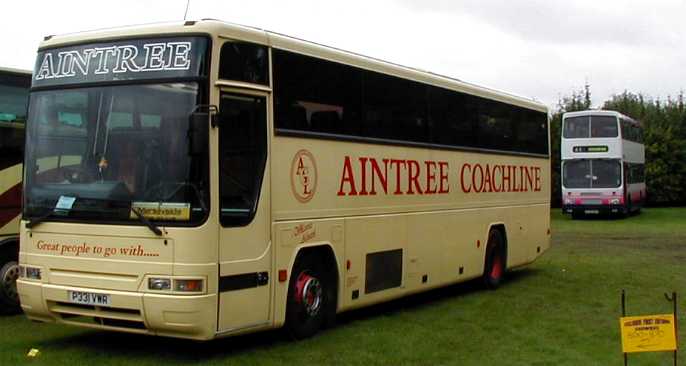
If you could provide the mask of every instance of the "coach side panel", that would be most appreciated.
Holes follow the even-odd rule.
[[[339,311],[386,300],[419,291],[480,276],[483,271],[485,251],[489,228],[495,225],[504,225],[508,246],[508,268],[519,266],[532,261],[549,247],[549,203],[550,181],[549,160],[545,158],[378,145],[276,136],[272,145],[272,202],[274,223],[272,233],[275,244],[275,269],[289,269],[300,249],[310,246],[327,245],[333,247],[339,269]],[[275,287],[277,323],[281,312],[279,303],[284,303],[288,283],[280,283]]]

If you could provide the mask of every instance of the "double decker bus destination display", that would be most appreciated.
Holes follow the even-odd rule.
[[[600,145],[602,146],[574,146],[573,148],[573,152],[576,153],[604,153],[609,151],[608,146],[604,145]]]
[[[140,39],[103,43],[88,44],[42,50],[38,53],[33,78],[32,87],[41,87],[87,83],[132,80],[174,78],[188,78],[201,76],[204,71],[205,56],[207,47],[207,39],[199,37],[173,37],[175,38]]]

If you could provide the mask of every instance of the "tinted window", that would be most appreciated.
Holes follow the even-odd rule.
[[[275,83],[274,82],[276,124],[277,128],[285,129],[349,135],[361,135],[362,76],[360,71],[348,66],[278,50],[273,50]]]
[[[516,112],[515,143],[515,150],[532,152],[542,154],[548,154],[548,144],[547,115],[543,113],[520,109],[519,108]]]
[[[222,46],[220,56],[219,79],[225,79],[267,85],[269,84],[268,73],[268,52],[266,46],[249,43],[237,42],[227,42]]]
[[[492,149],[507,150],[512,150],[514,145],[513,130],[514,115],[513,110],[504,104],[491,101],[482,101],[479,116],[479,130],[478,139],[481,147]]]
[[[622,119],[620,120],[622,139],[636,142],[641,143],[643,142],[643,133],[641,127],[637,124],[626,119]]]
[[[24,124],[26,117],[30,79],[30,75],[24,76],[0,73],[0,170],[18,164],[23,160],[24,140]]]
[[[393,142],[428,143],[459,147],[470,147],[494,150],[548,154],[547,115],[519,107],[376,72],[363,70],[333,62],[274,49],[272,49],[275,99],[275,124],[277,131],[291,130],[387,140]]]
[[[478,99],[467,95],[436,87],[429,87],[429,115],[432,134],[431,142],[446,145],[452,145],[472,147],[478,146],[477,140],[478,122]]]
[[[645,165],[643,164],[637,164],[629,163],[627,168],[628,170],[628,183],[632,184],[639,183],[643,183],[645,180],[645,169],[644,171]]]
[[[619,161],[615,160],[607,160],[599,159],[592,161],[592,188],[615,188],[620,186],[622,182],[621,165]]]
[[[566,118],[564,122],[564,129],[563,136],[566,138],[585,138],[589,137],[589,116],[582,116],[580,117],[574,117]]]
[[[362,136],[416,142],[429,142],[426,93],[427,91],[424,85],[411,81],[373,72],[365,72],[363,80],[363,109],[364,117],[362,123]]]
[[[591,116],[591,137],[618,137],[618,120],[616,117],[608,116]]]
[[[584,159],[582,160],[573,160],[565,162],[563,168],[563,185],[567,188],[591,188],[591,169],[589,160]]]
[[[220,223],[225,226],[238,226],[248,224],[254,216],[257,206],[266,159],[266,126],[265,99],[261,97],[242,96],[230,94],[222,94],[220,106],[219,152],[220,196]]]

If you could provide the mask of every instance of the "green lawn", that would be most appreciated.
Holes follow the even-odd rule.
[[[507,282],[497,291],[482,290],[474,281],[342,315],[336,327],[306,341],[296,342],[287,341],[276,331],[203,343],[86,330],[49,324],[33,324],[21,316],[0,318],[0,365],[23,363],[35,364],[104,365],[214,364],[229,365],[299,364],[418,365],[622,365],[618,323],[621,289],[627,289],[629,314],[668,313],[671,305],[663,299],[663,293],[675,290],[680,294],[680,319],[686,317],[686,208],[670,209],[645,209],[641,215],[621,220],[594,220],[572,221],[555,210],[553,214],[553,248],[533,265],[510,274]],[[671,353],[630,355],[629,365],[671,365]],[[25,356],[29,348],[38,348],[41,353],[35,360]],[[686,326],[682,319],[680,347],[686,346]]]

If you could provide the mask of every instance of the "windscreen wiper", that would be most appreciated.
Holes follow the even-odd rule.
[[[53,216],[55,210],[51,209],[46,213],[41,216],[31,219],[26,223],[26,228],[30,229],[41,223],[52,216]]]
[[[131,209],[139,220],[141,222],[147,226],[152,232],[159,236],[163,235],[162,234],[162,230],[161,230],[149,220],[137,209],[133,207]]]

